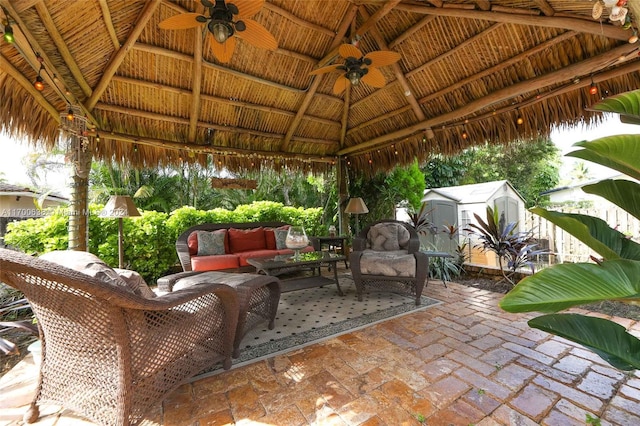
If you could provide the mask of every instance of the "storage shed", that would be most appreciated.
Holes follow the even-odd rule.
[[[450,187],[426,189],[422,201],[426,206],[430,220],[434,226],[433,231],[422,237],[426,247],[432,247],[438,250],[451,252],[455,251],[457,243],[463,241],[469,237],[469,233],[462,231],[469,223],[477,223],[474,213],[485,219],[487,206],[497,209],[500,214],[505,216],[506,222],[519,222],[518,230],[523,230],[525,207],[525,201],[515,188],[506,180],[488,182]],[[475,242],[471,242],[468,249],[471,263],[497,265],[491,257],[471,249]],[[459,227],[460,233],[451,239],[442,231],[449,226]]]

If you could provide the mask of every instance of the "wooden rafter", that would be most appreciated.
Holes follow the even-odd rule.
[[[334,37],[336,33],[332,30],[323,26],[306,21],[283,9],[269,2],[265,2],[263,6],[266,9],[274,12],[282,16],[295,23],[299,26],[310,29],[330,37]]]
[[[491,8],[491,4],[489,0],[475,0],[475,2],[479,9],[486,11],[489,11]]]
[[[392,64],[393,70],[397,80],[401,86],[407,100],[411,106],[414,113],[419,120],[424,120],[425,116],[421,107],[418,103],[414,95],[415,91],[408,82],[399,64],[397,63]],[[384,39],[374,27],[371,32],[371,33],[375,41],[382,50],[390,50]],[[365,8],[361,6],[360,9],[360,14],[366,19],[370,18]]]
[[[44,26],[59,52],[66,65],[69,69],[75,80],[84,93],[85,97],[89,97],[93,91],[85,79],[79,67],[68,48],[62,37],[58,31],[46,7],[42,2],[38,2],[35,6],[37,12],[43,22]]]
[[[112,140],[134,144],[153,146],[151,147],[204,154],[225,155],[246,155],[244,156],[254,155],[268,157],[274,157],[274,151],[265,151],[235,148],[229,147],[218,147],[194,144],[188,144],[151,138],[141,137],[137,135],[130,135],[122,133],[111,132],[107,134],[103,134],[104,137]],[[277,153],[279,158],[326,163],[331,163],[335,162],[335,157],[328,155],[324,156],[314,155],[299,154]],[[90,132],[90,136],[96,136],[95,132]]]
[[[199,27],[192,29],[194,32],[194,52],[193,56],[194,60],[192,68],[192,92],[190,112],[189,116],[190,120],[189,129],[187,139],[189,143],[195,142],[197,134],[197,127],[199,119],[201,106],[201,99],[203,51],[203,38],[201,29]]]
[[[191,123],[189,119],[150,112],[102,103],[97,103],[96,109],[118,113],[153,120],[164,121],[188,126]],[[199,122],[198,127],[239,134],[249,134],[260,137],[275,139],[282,139],[285,135],[231,126],[219,125],[203,122]],[[329,145],[333,147],[337,145],[337,141],[314,138],[298,137],[294,137],[293,140],[302,142],[306,142]]]
[[[626,41],[629,37],[629,32],[620,27],[593,21],[576,18],[549,16],[535,16],[522,14],[513,13],[497,12],[495,7],[490,11],[470,10],[464,9],[437,7],[430,7],[423,4],[413,2],[411,3],[401,3],[396,6],[398,9],[415,13],[452,17],[483,20],[523,25],[530,25],[542,27],[559,28],[607,37],[613,39]]]
[[[350,104],[351,91],[351,87],[352,86],[348,85],[345,90],[344,103],[341,122],[340,143],[340,149],[344,148],[345,146],[347,132]]]
[[[405,31],[401,34],[395,39],[388,44],[389,49],[392,49],[414,34],[427,24],[436,18],[434,15],[426,15],[417,23]]]
[[[337,155],[345,155],[356,152],[366,152],[373,148],[378,148],[392,143],[396,140],[433,127],[467,116],[492,105],[515,97],[528,92],[557,84],[562,81],[573,80],[576,76],[587,75],[596,70],[612,64],[621,56],[625,56],[635,49],[633,45],[625,44],[594,57],[582,61],[563,68],[495,91],[483,97],[468,103],[457,109],[439,116],[433,117],[400,130],[385,134],[360,144],[340,150]]]
[[[546,16],[553,16],[555,15],[555,11],[551,5],[546,1],[548,0],[534,0],[534,2]]]
[[[107,88],[112,78],[121,64],[129,50],[134,46],[140,34],[159,5],[162,0],[149,0],[137,19],[136,24],[130,33],[126,41],[110,60],[90,98],[85,103],[86,108],[91,111]]]
[[[284,138],[280,148],[281,151],[286,151],[294,134],[303,118],[312,100],[323,77],[323,75],[317,75],[319,76],[314,76],[309,89],[304,98],[300,107],[290,125]],[[338,31],[334,37],[333,41],[329,48],[330,51],[339,46],[347,31],[357,8],[354,6],[346,15],[342,22]]]
[[[251,110],[271,113],[283,115],[289,117],[295,117],[295,112],[287,111],[277,108],[268,106],[245,102],[238,100],[218,97],[213,95],[201,94],[201,99],[207,101],[245,108]],[[136,86],[146,87],[155,90],[160,90],[187,96],[191,95],[191,91],[179,88],[153,82],[145,81],[128,77],[114,76],[112,82],[120,82],[129,84]],[[307,114],[304,118],[310,120],[321,123],[328,126],[337,127],[341,123],[320,117],[312,116]]]
[[[104,22],[112,42],[115,50],[119,49],[120,47],[119,41],[112,21],[111,16],[110,10],[106,0],[99,0],[100,7],[102,12]]]

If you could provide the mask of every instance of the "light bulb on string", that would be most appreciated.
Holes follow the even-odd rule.
[[[466,140],[469,136],[466,130],[466,129],[463,128],[463,130],[461,134],[461,137]]]
[[[597,95],[598,93],[598,88],[596,84],[594,82],[592,77],[591,82],[591,84],[589,89],[589,93],[592,95]]]
[[[10,44],[14,44],[15,40],[14,34],[11,26],[7,20],[7,23],[4,28],[4,33],[3,37],[6,42]]]
[[[74,120],[74,113],[71,107],[70,106],[67,115],[67,120],[72,121]]]
[[[517,125],[522,125],[524,122],[524,120],[521,114],[520,113],[519,109],[516,109],[517,115],[516,121]]]

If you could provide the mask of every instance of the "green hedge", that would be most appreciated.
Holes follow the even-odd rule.
[[[321,223],[322,208],[296,208],[273,202],[263,201],[239,206],[233,211],[218,208],[206,211],[200,210],[190,207],[182,207],[169,214],[152,211],[141,211],[141,217],[123,220],[124,261],[125,268],[137,271],[150,283],[154,283],[160,277],[167,274],[170,268],[178,264],[175,243],[178,236],[189,227],[203,223],[248,222],[279,221],[304,226],[308,235],[325,235],[326,231]],[[25,253],[37,255],[54,250],[65,250],[68,246],[68,208],[62,208],[50,212],[47,216],[39,219],[29,219],[8,224],[7,233],[4,238],[6,244],[19,249]],[[91,205],[89,220],[89,251],[97,255],[112,267],[118,267],[118,220],[98,217],[103,205]]]

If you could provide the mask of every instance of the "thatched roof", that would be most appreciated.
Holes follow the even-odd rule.
[[[52,145],[59,134],[60,114],[79,104],[94,129],[88,135],[96,157],[145,165],[205,160],[212,153],[215,165],[237,171],[267,164],[309,170],[323,170],[342,158],[351,170],[368,173],[425,158],[432,152],[452,153],[470,145],[548,135],[552,126],[591,122],[599,116],[584,110],[601,98],[640,87],[638,44],[628,43],[638,22],[632,17],[631,29],[623,29],[621,21],[611,22],[607,7],[599,20],[592,19],[592,0],[267,0],[253,18],[274,36],[279,47],[273,51],[256,47],[240,38],[229,62],[221,63],[213,54],[206,28],[168,30],[159,28],[159,22],[183,12],[206,12],[200,1],[46,0],[0,0],[17,39],[15,45],[0,42],[0,116],[4,130]],[[378,68],[388,83],[380,89],[363,83],[334,95],[333,88],[341,73],[308,74],[321,66],[343,62],[337,46],[357,40],[362,53],[389,49],[402,55],[398,63]],[[32,88],[40,66],[35,52],[43,57],[45,89],[41,93]],[[598,86],[598,96],[588,93],[592,82]],[[241,6],[249,0],[235,0]]]

